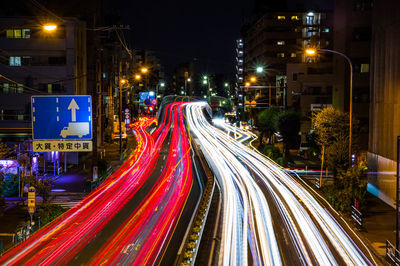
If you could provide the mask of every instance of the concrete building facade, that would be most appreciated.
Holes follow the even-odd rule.
[[[370,83],[370,66],[371,22],[371,12],[373,5],[373,0],[356,0],[352,1],[344,0],[334,0],[334,45],[332,49],[348,56],[352,62],[353,66],[353,117],[360,121],[359,125],[365,125],[360,130],[359,144],[363,150],[367,150],[368,138],[368,127]],[[349,112],[349,93],[350,75],[348,63],[342,56],[336,55],[333,57],[335,81],[333,93],[333,106],[343,111]]]
[[[254,74],[258,76],[258,82],[251,85],[268,85],[277,87],[272,94],[273,99],[268,101],[280,106],[286,106],[287,98],[287,93],[286,89],[287,85],[286,66],[290,63],[304,63],[311,60],[304,55],[304,49],[310,46],[321,48],[328,48],[332,46],[332,30],[330,13],[324,12],[312,12],[290,11],[284,10],[280,12],[276,11],[272,12],[268,11],[249,26],[244,38],[244,83],[248,82],[250,77]],[[268,97],[268,95],[258,95],[252,92],[248,88],[246,95],[248,101],[255,100],[250,98],[259,97]],[[258,75],[256,70],[260,65],[264,70],[262,75]],[[321,57],[317,60],[323,62],[332,60],[328,57]]]
[[[0,21],[0,114],[0,138],[6,141],[31,138],[31,118],[30,101],[32,95],[73,94],[86,94],[87,67],[86,54],[86,23],[74,18],[64,18],[64,22],[60,24],[53,32],[47,32],[43,30],[43,20],[30,17],[2,17]]]
[[[397,136],[400,136],[400,121],[399,117],[400,111],[400,77],[399,73],[400,65],[400,54],[399,50],[400,44],[400,2],[396,0],[386,0],[382,1],[375,1],[374,7],[372,13],[372,38],[371,61],[371,86],[370,121],[368,163],[371,173],[369,180],[369,191],[382,199],[393,207],[395,203],[396,183],[396,170],[397,148],[396,144]]]

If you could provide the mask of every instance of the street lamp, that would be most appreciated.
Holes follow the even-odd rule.
[[[146,67],[142,67],[141,70],[142,73],[145,74],[148,72],[148,68]]]
[[[188,94],[187,89],[187,83],[190,82],[191,82],[191,78],[185,78],[184,84],[185,94],[187,95]]]
[[[258,80],[257,79],[255,76],[251,76],[253,77],[250,77],[250,81],[254,83]]]
[[[140,80],[141,79],[141,75],[140,74],[136,74],[135,77],[136,80]]]
[[[336,54],[341,56],[345,58],[349,65],[350,69],[350,88],[349,119],[349,166],[353,165],[352,164],[352,118],[353,98],[352,100],[353,94],[353,65],[349,57],[344,54],[334,50],[326,49],[319,49],[309,48],[305,50],[306,54],[310,56],[314,56],[316,55],[318,51],[324,52],[328,52]]]
[[[56,31],[57,25],[53,24],[47,24],[43,26],[43,29],[48,32],[53,32],[55,29]]]
[[[208,76],[206,75],[204,75],[203,78],[203,83],[205,86],[206,84],[208,88],[207,93],[209,99],[210,105],[211,103],[211,95],[210,91],[212,91],[210,84],[210,81]]]
[[[119,94],[119,130],[120,154],[122,154],[122,90],[124,85],[128,83],[128,80],[123,78],[120,79]]]
[[[262,66],[258,66],[256,69],[256,72],[259,74],[263,73],[264,69]]]

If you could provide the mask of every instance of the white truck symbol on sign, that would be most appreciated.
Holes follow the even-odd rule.
[[[60,135],[61,136],[64,138],[65,138],[68,136],[77,136],[80,138],[82,138],[82,136],[89,134],[89,123],[87,122],[70,122],[69,124],[68,122],[68,127],[64,127],[61,132]]]

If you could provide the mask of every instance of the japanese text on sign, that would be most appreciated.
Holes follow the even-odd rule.
[[[33,141],[33,151],[36,152],[47,152],[51,151],[68,152],[83,152],[88,151],[86,152],[92,151],[92,141]]]

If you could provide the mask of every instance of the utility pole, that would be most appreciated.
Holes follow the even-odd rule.
[[[122,153],[122,88],[123,86],[121,74],[122,70],[122,63],[120,58],[119,65],[119,146],[120,156]]]
[[[400,168],[399,170],[400,164],[400,136],[398,136],[397,139],[397,167],[396,176],[396,250],[399,250],[399,194],[400,186],[399,182]]]

